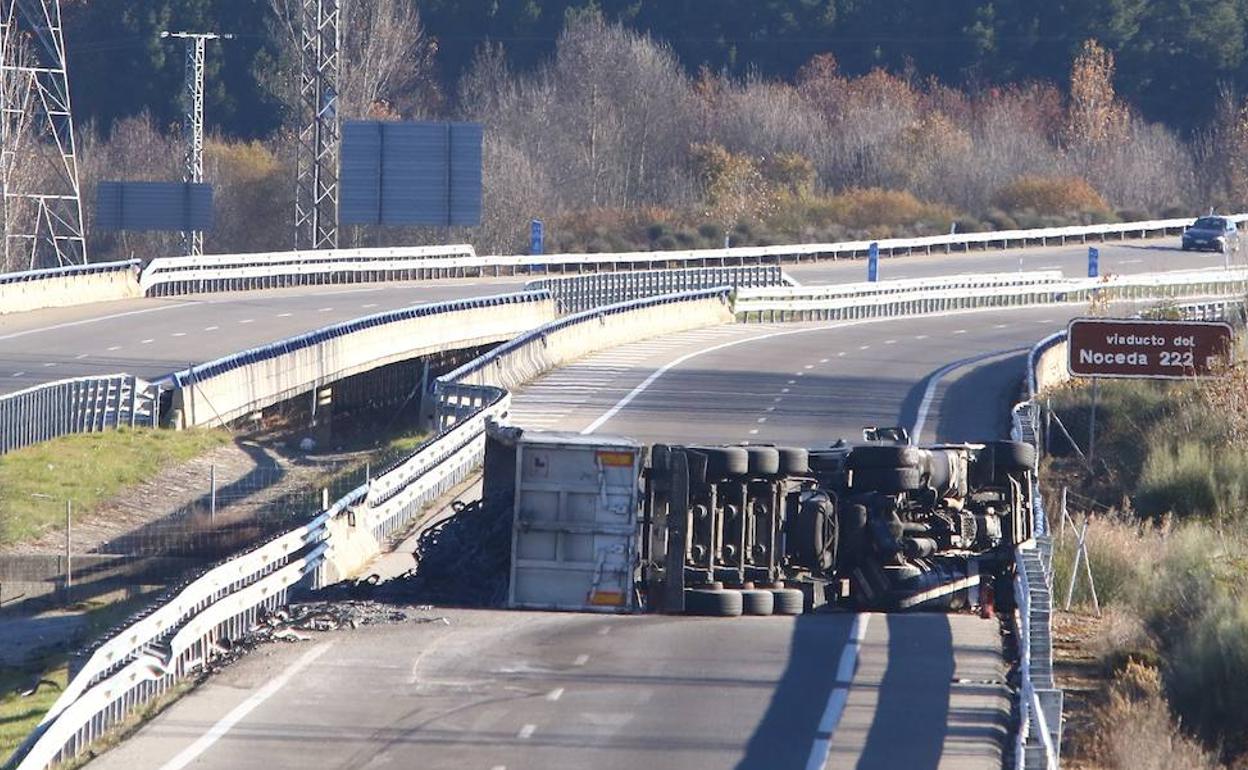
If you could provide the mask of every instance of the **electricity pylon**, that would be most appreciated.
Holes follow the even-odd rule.
[[[299,135],[295,222],[295,247],[315,249],[336,248],[338,244],[338,168],[340,137],[340,123],[338,113],[338,86],[340,55],[340,0],[303,0],[299,31],[300,49],[300,95],[303,109]]]

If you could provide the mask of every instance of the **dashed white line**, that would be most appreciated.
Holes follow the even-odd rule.
[[[148,338],[149,339],[145,339],[141,340],[141,344],[150,344],[154,342],[154,339]]]
[[[759,431],[758,429],[751,429],[748,431],[749,435],[756,435],[760,432]]]
[[[929,335],[923,334],[922,334],[914,336],[916,340],[920,340],[927,339]]]
[[[958,329],[953,332],[953,334],[962,334],[966,333],[967,329]]]
[[[846,354],[846,352],[842,351],[840,352],[838,352],[837,355],[839,357],[844,357]]]
[[[889,345],[896,344],[897,340],[895,339],[887,339],[889,340],[885,340],[884,344]]]
[[[822,360],[821,358],[819,363],[824,364],[828,363],[829,361],[829,359],[827,358],[823,358]]]
[[[869,344],[865,344],[865,345],[858,346],[860,350],[866,350],[870,348],[871,347]]]
[[[1000,329],[1007,328],[1008,324],[997,323],[999,324],[993,324],[993,328]]]
[[[584,666],[588,662],[589,658],[589,654],[581,654],[576,657],[573,663],[574,666]]]
[[[546,694],[545,699],[552,702],[558,701],[564,693],[565,689],[561,687],[552,690]]]
[[[790,385],[794,385],[796,382],[796,380],[791,380],[788,380],[786,384]]]
[[[776,408],[774,405],[773,406],[769,406],[765,408],[765,411],[770,412],[774,412]]]
[[[780,402],[783,398],[780,396],[776,396],[778,397],[773,398],[773,402],[776,403]]]
[[[212,331],[219,330],[219,326],[212,325],[214,326],[209,326],[204,328],[204,331]]]
[[[184,332],[176,332],[171,334],[172,337],[184,337],[188,335]]]
[[[318,312],[328,312],[333,310],[333,307],[321,307],[323,308],[318,308]]]
[[[254,319],[243,319],[238,322],[240,324],[249,324],[254,323]]]
[[[806,370],[810,370],[814,368],[814,365],[810,364],[804,366],[805,371]]]
[[[275,317],[283,318],[290,317],[294,314],[290,312],[285,312],[284,313],[280,313]]]
[[[46,368],[58,366],[56,362],[47,362],[42,365]]]
[[[517,739],[526,740],[532,737],[536,729],[536,725],[531,723],[530,724],[526,724],[517,732]]]
[[[107,351],[111,352],[114,351],[118,350],[122,347],[118,345],[114,345],[107,348]]]
[[[1120,261],[1121,264],[1138,264],[1142,262],[1142,259],[1125,259]]]
[[[787,388],[782,388],[780,392],[783,394],[786,394],[790,392],[790,388],[785,387]]]
[[[367,303],[362,305],[362,308],[366,309],[378,307],[378,303]]]
[[[764,423],[767,421],[767,417],[761,417],[756,420],[760,424]]]
[[[20,371],[12,374],[11,376],[15,378],[20,377],[26,374],[26,372],[24,371]]]
[[[76,360],[81,360],[86,358],[90,355],[86,353],[83,353],[76,356],[75,355]]]

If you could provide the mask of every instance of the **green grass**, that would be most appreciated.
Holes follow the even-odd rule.
[[[69,651],[59,650],[47,654],[21,667],[0,667],[0,764],[4,761],[38,723],[54,703],[67,684]],[[148,601],[148,597],[141,596],[118,602],[92,602],[82,607],[87,613],[87,624],[80,637],[83,645],[96,638],[134,613]],[[45,680],[31,697],[22,697],[15,691],[27,689],[37,678],[41,681]]]
[[[74,516],[87,516],[101,504],[128,486],[149,479],[164,469],[227,443],[231,440],[230,433],[219,430],[174,431],[146,429],[122,430],[72,435],[44,442],[0,456],[0,546],[31,539],[46,530],[63,528],[66,500],[73,502]]]

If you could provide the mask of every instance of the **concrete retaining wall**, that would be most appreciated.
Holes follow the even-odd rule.
[[[1038,358],[1035,371],[1037,392],[1042,393],[1048,388],[1060,386],[1070,380],[1070,376],[1067,370],[1067,342],[1063,340],[1046,349]]]
[[[121,300],[142,297],[143,293],[139,281],[140,262],[135,261],[0,275],[0,315],[43,309]]]
[[[219,425],[354,374],[444,350],[473,347],[505,341],[554,319],[556,306],[547,294],[536,294],[514,295],[506,302],[479,300],[444,303],[439,310],[408,318],[378,318],[352,322],[349,332],[335,327],[203,366],[178,375],[173,408],[181,411],[180,426]]]

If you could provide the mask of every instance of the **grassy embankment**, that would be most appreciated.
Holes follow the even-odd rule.
[[[1056,516],[1061,483],[1078,495],[1070,510],[1093,510],[1088,543],[1098,597],[1107,611],[1091,636],[1092,652],[1107,677],[1086,725],[1071,732],[1065,749],[1076,764],[1115,768],[1160,767],[1174,768],[1243,767],[1248,757],[1248,590],[1248,372],[1241,365],[1220,380],[1195,383],[1101,382],[1095,459],[1090,468],[1072,455],[1051,459],[1045,474],[1052,516]],[[1091,389],[1085,384],[1076,383],[1052,395],[1054,408],[1086,450]],[[1054,554],[1058,600],[1064,600],[1076,544],[1069,532]],[[1074,599],[1086,609],[1090,597],[1082,584]],[[1061,452],[1062,442],[1055,438],[1053,450]]]

